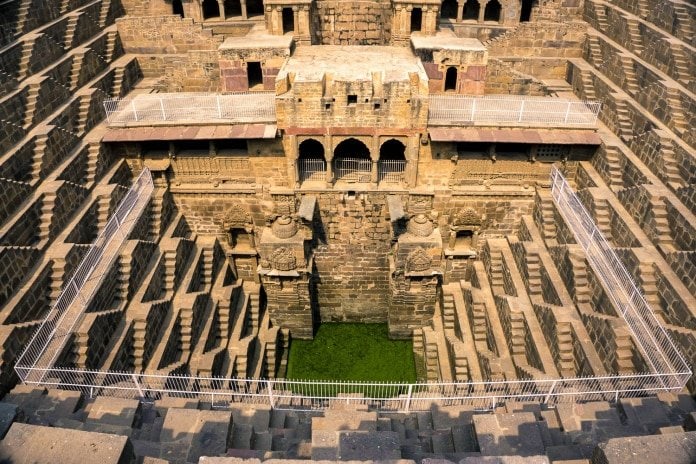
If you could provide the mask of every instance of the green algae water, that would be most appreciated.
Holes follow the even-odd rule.
[[[396,382],[412,383],[416,381],[416,371],[414,360],[412,342],[408,340],[389,340],[388,335],[388,328],[385,324],[321,323],[314,340],[292,340],[290,345],[288,365],[286,378],[291,379]]]

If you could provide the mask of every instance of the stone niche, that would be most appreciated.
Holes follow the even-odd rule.
[[[221,88],[223,92],[244,91],[270,91],[275,90],[275,81],[280,69],[291,53],[293,39],[291,35],[271,35],[264,32],[252,31],[249,35],[242,37],[228,37],[218,48]]]
[[[429,91],[431,94],[444,92],[471,95],[484,95],[488,54],[485,46],[477,39],[456,37],[450,30],[438,32],[435,36],[423,36],[415,35],[411,37],[411,45],[414,52],[421,60],[428,76]]]
[[[310,45],[312,33],[311,28],[311,0],[264,0],[265,10],[265,15],[267,30],[274,35],[280,35],[291,34],[295,39],[296,43]]]
[[[247,280],[257,280],[255,270],[257,261],[256,240],[254,227],[251,215],[242,207],[235,204],[230,207],[223,217],[221,226],[223,234],[227,238],[225,246],[226,252],[230,259],[234,263],[238,277]]]
[[[394,246],[390,262],[390,275],[391,297],[388,319],[390,338],[408,338],[412,336],[413,330],[431,324],[441,283],[442,267],[442,239],[439,230],[426,214],[419,213],[409,219],[405,233],[400,236]]]
[[[392,43],[396,45],[408,45],[409,38],[415,35],[430,36],[436,33],[438,26],[439,12],[441,0],[393,0],[392,31]]]
[[[276,217],[269,226],[262,230],[258,248],[261,257],[257,271],[267,297],[267,306],[272,324],[289,329],[293,338],[312,339],[314,322],[311,295],[311,282],[312,258],[307,245],[312,238],[311,229],[299,223],[301,219],[287,214],[283,214]]]

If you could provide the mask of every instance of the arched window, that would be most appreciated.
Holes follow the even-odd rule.
[[[530,21],[532,9],[535,2],[535,0],[522,0],[520,19],[520,22],[526,22]]]
[[[264,8],[262,0],[247,0],[246,4],[247,10],[247,17],[260,16],[264,16]]]
[[[411,32],[421,31],[422,27],[422,8],[413,8],[411,12],[411,16],[410,29]]]
[[[463,15],[463,20],[478,20],[480,8],[480,3],[476,0],[467,0],[464,6]]]
[[[336,180],[338,181],[342,180],[354,182],[370,182],[372,165],[371,161],[369,148],[362,142],[354,138],[350,138],[339,143],[334,151],[334,169]]]
[[[219,5],[217,0],[203,0],[202,7],[203,19],[214,18],[220,18],[220,13]]]
[[[310,181],[326,181],[326,163],[324,153],[324,148],[322,144],[316,140],[312,139],[307,139],[300,143],[299,147],[298,168],[299,182]]]
[[[395,139],[390,139],[382,144],[380,148],[380,153],[378,165],[378,181],[382,182],[395,183],[403,182],[406,163],[405,152],[405,145],[401,142]]]
[[[446,19],[456,19],[457,17],[458,4],[456,0],[443,0],[441,8],[441,18]]]
[[[289,32],[293,33],[295,28],[294,23],[294,14],[292,8],[282,8],[282,25],[284,34]]]
[[[172,14],[177,15],[178,15],[183,18],[184,16],[184,12],[182,2],[181,0],[172,0]]]
[[[224,0],[225,17],[230,17],[241,16],[242,14],[241,8],[241,4],[240,0]]]
[[[484,12],[484,21],[490,21],[499,22],[501,13],[501,6],[498,0],[490,0],[486,5]]]
[[[451,66],[447,68],[446,72],[444,88],[445,91],[456,91],[457,87],[457,67]]]

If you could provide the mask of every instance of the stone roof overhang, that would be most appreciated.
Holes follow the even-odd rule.
[[[109,128],[103,137],[101,142],[126,142],[184,140],[246,139],[272,139],[276,137],[277,129],[276,124],[240,124],[236,125],[212,125],[192,126],[144,127]]]
[[[552,130],[536,129],[532,130],[524,129],[497,129],[442,127],[428,128],[430,139],[434,142],[476,142],[509,143],[550,144],[579,145],[601,145],[601,138],[596,132],[584,130]]]

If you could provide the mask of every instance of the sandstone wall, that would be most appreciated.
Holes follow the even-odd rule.
[[[388,45],[391,37],[392,9],[390,2],[367,0],[317,0],[312,15],[313,43],[324,45]]]

